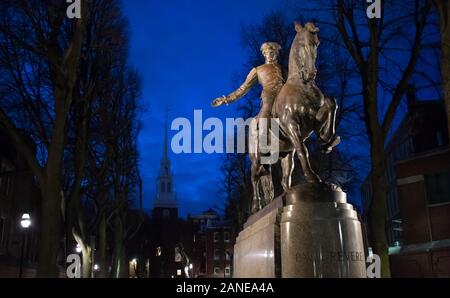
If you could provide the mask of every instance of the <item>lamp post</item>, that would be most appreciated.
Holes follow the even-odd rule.
[[[28,213],[24,213],[21,218],[21,219],[20,223],[22,228],[24,229],[22,238],[22,242],[21,255],[20,261],[19,278],[22,278],[23,274],[23,264],[25,245],[28,228],[30,227],[31,223],[31,219],[29,214]]]
[[[189,265],[190,272],[191,274],[191,278],[195,277],[194,276],[193,265],[191,262]]]

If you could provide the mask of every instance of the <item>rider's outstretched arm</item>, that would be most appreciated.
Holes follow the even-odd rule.
[[[258,81],[257,72],[256,68],[253,68],[248,75],[244,83],[236,90],[225,97],[227,103],[230,103],[235,101],[241,98],[247,94],[251,89]]]

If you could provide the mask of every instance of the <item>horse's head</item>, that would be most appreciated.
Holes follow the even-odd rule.
[[[295,29],[297,33],[296,37],[295,37],[293,46],[296,50],[293,58],[300,62],[298,63],[300,75],[304,82],[308,82],[314,80],[316,76],[317,70],[315,65],[317,54],[317,49],[319,45],[319,40],[318,35],[319,29],[313,23],[309,22],[302,26],[299,22],[295,22]]]

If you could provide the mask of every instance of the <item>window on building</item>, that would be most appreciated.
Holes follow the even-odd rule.
[[[225,275],[226,277],[230,277],[231,275],[231,269],[228,265],[226,268],[225,266]]]
[[[450,202],[450,172],[442,172],[444,173],[439,173],[431,175],[426,175],[425,179],[426,187],[427,194],[428,204],[435,204],[446,203]]]
[[[214,267],[214,275],[220,275],[220,267]]]
[[[171,184],[171,182],[168,182],[167,185],[167,192],[170,193],[171,191],[171,187],[172,189]]]
[[[164,194],[165,190],[165,183],[163,182],[161,182],[161,192],[163,192]]]
[[[220,260],[220,250],[216,249],[214,251],[214,260]]]
[[[219,242],[219,237],[220,239],[219,235],[219,232],[214,232],[213,237],[214,242]]]
[[[224,241],[226,242],[230,242],[230,232],[224,232]]]
[[[227,261],[231,261],[231,252],[228,250],[226,250],[225,253],[225,258]]]

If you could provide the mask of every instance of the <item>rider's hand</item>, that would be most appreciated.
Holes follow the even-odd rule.
[[[224,96],[217,98],[213,100],[212,105],[213,107],[217,107],[225,103],[226,103],[226,97]]]

